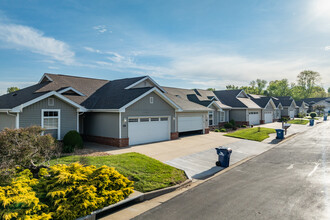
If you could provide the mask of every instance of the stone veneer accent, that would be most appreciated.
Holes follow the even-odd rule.
[[[209,134],[210,129],[209,128],[205,128],[205,134]]]
[[[247,121],[235,121],[236,125],[240,125],[240,126],[244,125],[249,126],[249,122]]]
[[[260,120],[260,124],[265,124],[265,121],[264,120]]]
[[[129,138],[113,138],[97,136],[85,135],[83,135],[83,139],[86,141],[96,142],[97,143],[102,144],[119,147],[124,147],[129,146]]]
[[[179,135],[179,132],[172,132],[171,135],[171,140],[173,140],[178,139]]]

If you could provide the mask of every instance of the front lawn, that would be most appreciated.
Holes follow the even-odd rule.
[[[183,182],[187,179],[183,171],[173,167],[165,164],[159,161],[141,154],[137,153],[125,153],[125,154],[105,156],[67,156],[52,160],[50,165],[59,164],[69,164],[75,162],[79,162],[86,165],[94,165],[98,167],[104,165],[115,167],[117,171],[125,176],[130,180],[134,181],[134,189],[135,189],[141,192],[147,192],[175,185]]]
[[[299,119],[293,119],[295,120],[290,120],[286,123],[293,124],[298,124],[305,125],[309,123],[309,120]]]
[[[234,137],[244,139],[252,140],[256,141],[260,141],[260,142],[267,138],[268,138],[270,133],[276,133],[275,129],[265,128],[260,127],[260,132],[258,127],[254,127],[256,128],[251,128],[239,130],[235,132],[231,133],[225,134],[225,136]]]

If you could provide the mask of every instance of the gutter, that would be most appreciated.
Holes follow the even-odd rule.
[[[9,110],[5,113],[7,113],[7,115],[15,117],[17,116],[10,113],[9,114]]]

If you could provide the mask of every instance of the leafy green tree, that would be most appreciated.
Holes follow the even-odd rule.
[[[279,80],[271,81],[268,86],[266,90],[269,96],[276,96],[274,97],[281,96],[291,96],[291,91],[292,93],[288,80],[286,79],[281,79],[283,80]]]
[[[330,93],[330,86],[328,89],[328,93]]]
[[[320,80],[321,78],[319,73],[314,71],[308,70],[304,70],[306,71],[303,71],[297,76],[298,80],[298,86],[300,86],[303,90],[303,95],[302,93],[303,98],[308,98],[312,96],[313,91]]]
[[[323,87],[319,86],[315,86],[313,89],[313,91],[311,95],[310,96],[311,98],[322,97],[327,97],[327,93]]]
[[[257,79],[256,81],[258,94],[263,94],[263,90],[266,86],[267,82],[266,80]]]
[[[227,85],[226,88],[228,90],[235,90],[239,89],[239,87],[234,85]]]
[[[7,88],[7,93],[9,93],[14,92],[19,90],[19,88],[17,87],[11,87]]]
[[[323,105],[316,105],[315,107],[314,105],[314,110],[319,112],[318,113],[320,116],[321,112],[323,112],[325,108],[325,106]]]
[[[206,90],[211,91],[215,91],[217,89],[213,88],[209,88]]]

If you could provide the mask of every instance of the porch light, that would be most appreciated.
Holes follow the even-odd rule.
[[[127,121],[126,117],[125,119],[124,117],[124,123],[128,122]]]

